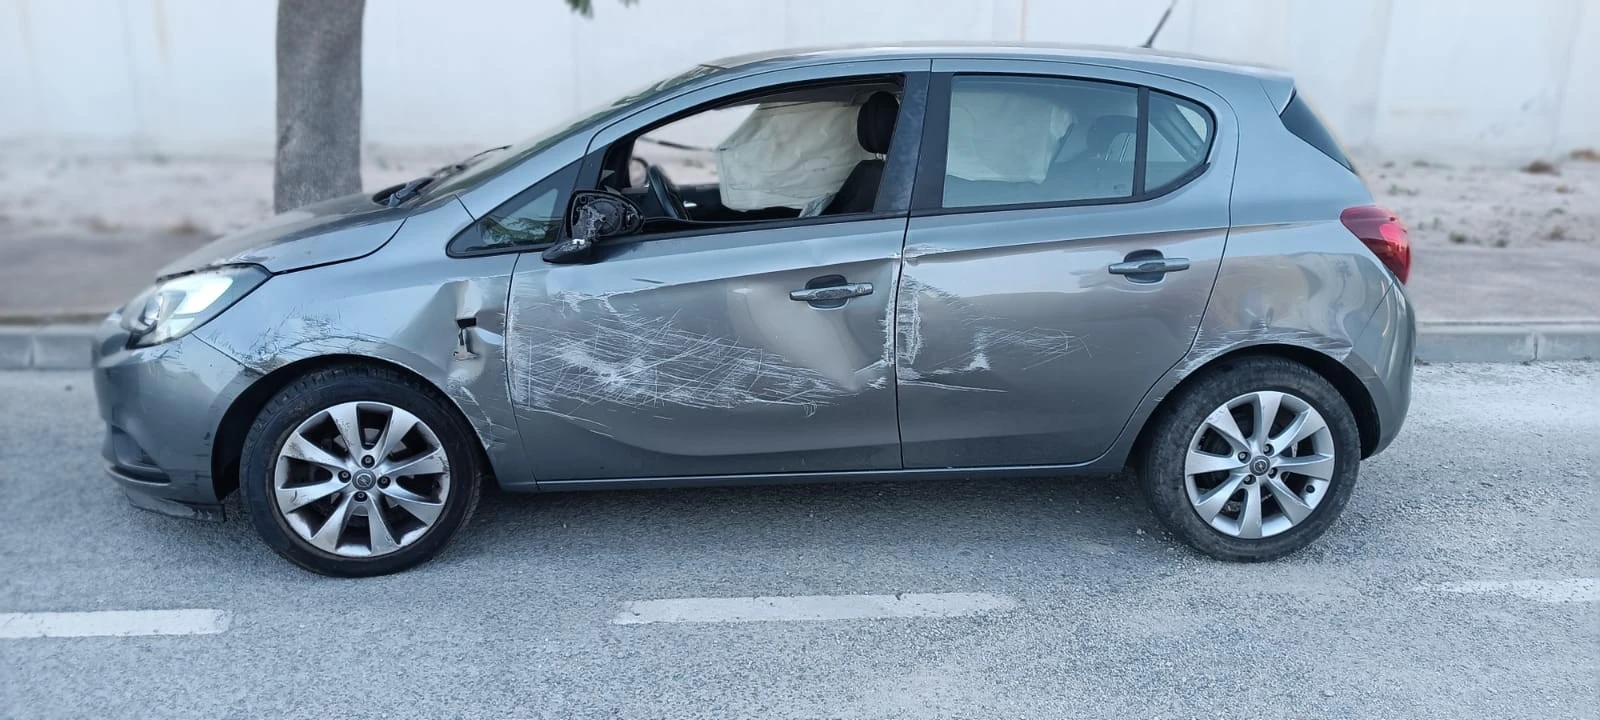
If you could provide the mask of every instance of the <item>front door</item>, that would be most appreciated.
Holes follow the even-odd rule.
[[[1199,87],[1139,73],[1048,62],[937,61],[900,290],[897,369],[904,464],[908,468],[1070,464],[1092,461],[1111,447],[1143,396],[1191,348],[1216,275],[1227,233],[1235,126],[1225,104]]]
[[[901,468],[894,355],[895,303],[929,61],[895,60],[851,63],[764,74],[700,89],[652,107],[597,133],[577,185],[635,197],[651,218],[636,235],[602,240],[586,264],[552,264],[531,253],[518,258],[509,299],[507,341],[510,395],[517,407],[520,431],[538,482],[837,472]],[[645,153],[654,134],[721,112],[742,119],[731,137],[757,137],[768,143],[742,155],[702,160],[728,185],[713,204],[700,195],[683,196]],[[628,169],[640,166],[648,186],[634,183]],[[799,111],[818,122],[788,122]]]
[[[533,253],[520,257],[511,290],[507,345],[511,392],[537,479],[550,480],[808,472],[900,467],[892,344],[892,314],[905,219],[895,218],[662,239],[606,248],[592,265],[550,265]],[[854,297],[806,301],[808,287],[853,285]]]

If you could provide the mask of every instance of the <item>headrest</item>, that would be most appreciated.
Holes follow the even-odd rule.
[[[891,93],[879,91],[872,94],[859,109],[857,121],[858,140],[862,148],[871,153],[887,155],[899,109],[899,103]]]
[[[1137,122],[1134,117],[1121,115],[1105,115],[1098,118],[1091,124],[1086,140],[1089,151],[1099,153],[1106,151],[1117,137],[1124,134],[1137,134]]]

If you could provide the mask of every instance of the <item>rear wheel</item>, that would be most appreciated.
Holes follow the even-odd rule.
[[[480,494],[480,464],[475,435],[436,392],[398,373],[375,368],[353,367],[317,371],[286,386],[262,410],[247,437],[241,460],[241,489],[255,527],[266,543],[281,555],[309,570],[335,576],[369,576],[399,571],[425,561],[440,552],[473,511]]]
[[[1313,370],[1288,360],[1260,357],[1231,361],[1211,371],[1187,389],[1155,423],[1138,463],[1139,483],[1153,511],[1167,529],[1198,550],[1221,560],[1268,561],[1302,549],[1326,531],[1342,510],[1355,484],[1360,457],[1359,433],[1352,413],[1340,393]]]

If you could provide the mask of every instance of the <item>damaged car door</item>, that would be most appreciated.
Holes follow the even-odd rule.
[[[530,253],[519,256],[509,298],[507,344],[510,391],[531,465],[539,485],[667,477],[730,476],[896,469],[901,466],[893,354],[894,303],[920,121],[922,96],[878,120],[895,123],[894,150],[883,154],[882,184],[896,186],[856,212],[744,224],[693,224],[681,214],[654,219],[670,228],[597,241],[587,262],[563,265]],[[762,90],[752,81],[701,89],[630,117],[596,135],[579,189],[606,188],[608,154],[657,124],[728,95]],[[765,75],[760,82],[773,85],[865,76],[905,88],[925,94],[924,61],[863,62]]]
[[[906,468],[1073,464],[1092,461],[1111,447],[1143,396],[1192,346],[1215,279],[1227,236],[1236,126],[1226,103],[1199,86],[1138,72],[1067,63],[987,60],[937,60],[900,289],[898,375],[903,454]]]

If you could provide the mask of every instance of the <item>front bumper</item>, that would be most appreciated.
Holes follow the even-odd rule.
[[[127,335],[114,315],[99,326],[93,348],[93,380],[101,416],[107,427],[102,450],[109,476],[124,488],[134,506],[175,516],[203,519],[222,519],[222,511],[212,477],[212,447],[224,413],[255,376],[232,359],[192,335],[153,347],[127,349]]]

